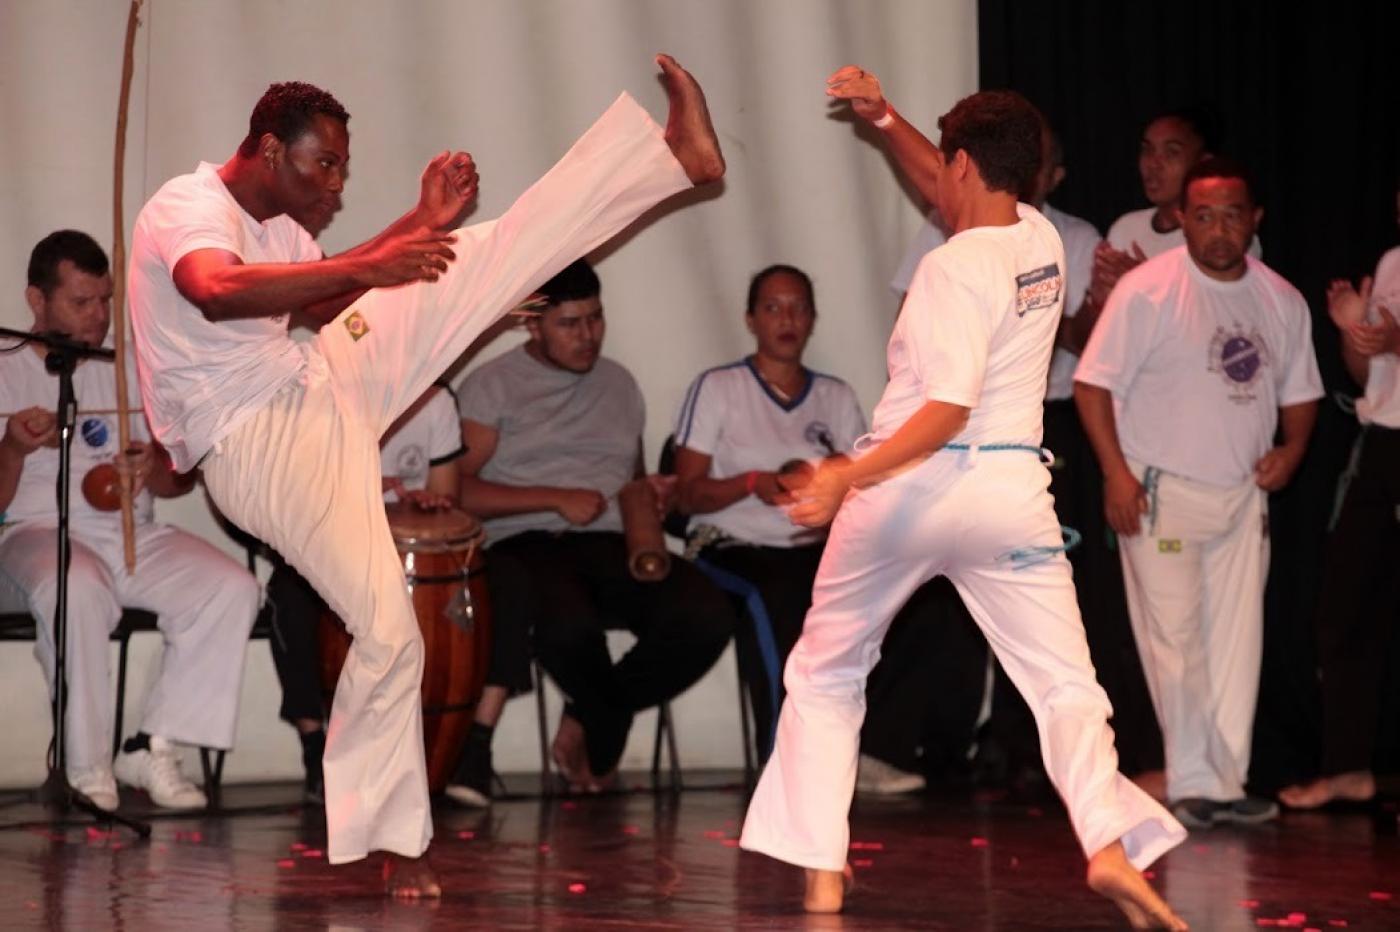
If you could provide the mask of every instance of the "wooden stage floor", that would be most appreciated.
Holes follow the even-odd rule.
[[[318,811],[299,807],[295,786],[228,787],[222,813],[158,818],[148,843],[125,831],[103,832],[76,815],[55,825],[37,805],[13,802],[0,808],[0,929],[501,929],[600,930],[734,928],[1020,930],[1121,928],[1117,911],[1082,886],[1082,861],[1063,814],[1054,804],[1030,805],[943,791],[892,801],[857,801],[851,851],[859,886],[843,916],[807,918],[801,914],[799,872],[735,847],[746,798],[741,787],[714,774],[687,778],[710,786],[675,794],[644,791],[579,799],[509,798],[483,814],[440,807],[432,858],[447,892],[440,904],[392,904],[377,893],[377,874],[369,863],[331,869],[324,858],[324,823]],[[1200,832],[1156,866],[1152,880],[1197,930],[1295,929],[1400,929],[1400,849],[1393,807],[1386,812],[1288,814],[1272,825]],[[133,794],[128,809],[141,813],[143,799]],[[523,777],[513,788],[528,791],[535,783]]]

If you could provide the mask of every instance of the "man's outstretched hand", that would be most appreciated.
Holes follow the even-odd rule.
[[[454,229],[462,223],[478,192],[479,178],[474,161],[469,153],[444,151],[432,159],[424,169],[420,184],[420,199],[416,211],[421,224],[434,230],[443,231]]]

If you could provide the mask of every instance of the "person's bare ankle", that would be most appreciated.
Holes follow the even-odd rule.
[[[658,54],[655,61],[662,71],[661,79],[669,99],[669,111],[664,138],[691,182],[697,186],[717,181],[723,176],[726,166],[710,117],[703,91],[697,81],[669,55]]]
[[[415,858],[387,852],[383,863],[382,874],[386,894],[395,899],[405,900],[436,899],[442,896],[441,886],[426,854]]]

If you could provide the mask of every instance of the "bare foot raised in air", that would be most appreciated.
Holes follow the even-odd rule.
[[[1187,930],[1189,926],[1156,892],[1137,869],[1128,861],[1121,842],[1115,842],[1090,857],[1086,881],[1091,889],[1114,902],[1126,916],[1133,929]]]
[[[809,913],[837,913],[841,911],[845,898],[855,887],[853,871],[849,864],[841,871],[805,869],[806,887],[804,897],[804,910]]]
[[[664,133],[665,141],[693,184],[700,185],[720,180],[725,171],[725,162],[709,114],[704,94],[698,82],[669,55],[658,54],[655,60],[662,72],[662,78],[669,100],[669,113]]]
[[[429,862],[426,854],[417,858],[411,858],[387,852],[382,869],[386,893],[394,899],[403,900],[438,899],[443,895],[436,875]]]

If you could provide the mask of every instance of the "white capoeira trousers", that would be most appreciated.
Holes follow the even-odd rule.
[[[205,481],[215,501],[228,517],[278,550],[340,615],[354,639],[335,692],[324,760],[329,861],[350,862],[379,849],[417,857],[433,835],[424,757],[419,689],[423,666],[423,644],[382,503],[378,441],[384,431],[483,331],[558,271],[610,238],[659,201],[691,186],[652,119],[625,93],[547,174],[496,220],[457,230],[456,259],[438,282],[371,291],[320,331],[310,352],[306,381],[290,385],[217,445],[204,462]]]
[[[70,527],[71,562],[68,582],[66,764],[70,774],[111,764],[114,694],[111,680],[109,635],[119,622],[123,606],[154,611],[165,645],[159,672],[142,712],[140,730],[178,742],[224,749],[232,748],[247,644],[262,596],[257,581],[245,568],[203,540],[168,526],[146,525],[136,529],[136,570],[129,576],[125,569],[120,524]],[[52,692],[55,672],[54,612],[57,588],[56,527],[25,522],[0,535],[0,611],[29,611],[36,620],[36,653]]]
[[[1172,800],[1195,797],[1226,801],[1244,797],[1262,657],[1264,589],[1269,559],[1267,496],[1252,480],[1230,489],[1156,471],[1150,477],[1144,464],[1129,462],[1134,474],[1147,485],[1151,508],[1138,535],[1119,538],[1130,619],[1149,690],[1164,738],[1168,797]]]
[[[1034,562],[1014,558],[1014,551],[1062,544],[1048,488],[1049,472],[1026,451],[944,451],[873,487],[850,491],[836,516],[814,586],[813,603],[785,671],[787,695],[780,717],[775,748],[758,783],[743,829],[740,846],[807,868],[840,871],[846,862],[849,839],[848,814],[856,776],[859,734],[865,711],[865,684],[891,619],[919,585],[937,575],[949,576],[1036,719],[1047,773],[1066,804],[1083,852],[1089,856],[1120,839],[1131,862],[1142,868],[1185,838],[1186,832],[1172,816],[1118,772],[1107,697],[1095,678],[1067,561],[1061,552]]]

